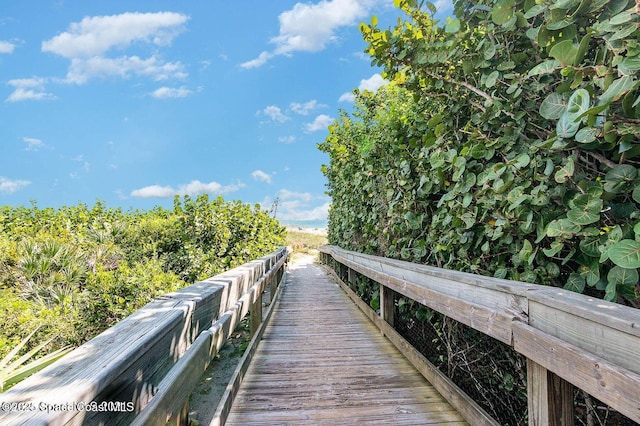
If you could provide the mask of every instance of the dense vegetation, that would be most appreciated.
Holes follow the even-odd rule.
[[[640,265],[640,86],[640,50],[637,6],[633,0],[455,0],[455,18],[439,26],[433,19],[434,5],[413,0],[395,0],[408,18],[390,30],[378,29],[376,20],[360,26],[370,55],[392,84],[376,93],[359,93],[353,115],[343,112],[320,149],[330,154],[330,165],[323,167],[333,201],[329,221],[329,242],[346,248],[449,268],[560,287],[638,306],[638,269]]]
[[[330,155],[330,164],[323,167],[332,201],[329,218],[329,242],[349,249],[458,270],[559,287],[639,307],[640,229],[640,81],[639,8],[633,0],[454,0],[455,16],[440,24],[434,20],[435,7],[426,1],[394,0],[407,17],[390,30],[378,29],[376,19],[360,26],[369,54],[391,84],[375,93],[358,93],[353,114],[342,113],[319,148]],[[525,360],[508,347],[408,299],[398,299],[396,324],[404,336],[502,425],[527,424]],[[585,424],[610,417],[608,408],[593,404],[590,396],[580,393],[575,400]],[[357,292],[375,309],[379,304],[378,287],[356,276]]]
[[[32,207],[0,207],[0,358],[33,331],[37,330],[29,345],[53,339],[44,350],[79,345],[160,295],[234,267],[268,253],[284,243],[285,229],[258,206],[253,207],[239,202],[225,202],[220,198],[213,200],[205,196],[176,198],[173,210],[158,208],[148,211],[124,211],[107,207],[100,201],[91,208],[83,204],[56,209]]]

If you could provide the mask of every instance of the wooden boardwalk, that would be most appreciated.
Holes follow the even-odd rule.
[[[273,314],[242,383],[226,423],[232,425],[271,424],[320,424],[467,425],[465,421],[433,387],[381,333],[319,265],[307,262],[294,265],[283,290],[279,304]]]

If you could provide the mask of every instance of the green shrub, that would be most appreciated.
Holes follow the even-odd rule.
[[[384,76],[394,81],[387,90],[360,94],[352,117],[343,112],[320,149],[330,154],[331,165],[324,167],[332,200],[329,241],[349,248],[498,277],[553,285],[637,306],[640,259],[640,178],[637,167],[640,155],[639,30],[635,2],[627,0],[599,1],[560,0],[540,2],[531,0],[455,1],[456,18],[439,27],[433,19],[433,6],[426,1],[422,10],[415,0],[395,0],[408,19],[389,30],[378,29],[375,23],[360,26],[374,64],[384,67]]]
[[[29,351],[46,341],[41,353],[51,352],[70,345],[75,346],[83,343],[146,304],[156,297],[264,255],[284,244],[285,228],[258,207],[236,202],[226,202],[221,198],[211,200],[205,195],[195,197],[176,197],[172,211],[158,207],[148,211],[128,211],[108,208],[100,201],[91,208],[83,204],[58,209],[31,207],[0,207],[0,359],[25,340],[31,330],[38,330],[25,344],[24,350]]]

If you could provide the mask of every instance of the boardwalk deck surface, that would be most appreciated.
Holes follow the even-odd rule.
[[[316,424],[463,425],[468,424],[378,330],[319,265],[303,261],[294,266],[288,278],[279,303],[259,345],[236,398],[226,424],[240,425],[263,424]]]

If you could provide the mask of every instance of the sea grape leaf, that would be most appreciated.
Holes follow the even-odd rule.
[[[543,101],[540,107],[539,112],[541,116],[547,119],[559,119],[567,108],[567,101],[565,97],[557,92],[553,92],[546,97]]]
[[[585,278],[580,275],[576,273],[571,273],[564,287],[566,289],[574,292],[581,293],[584,291],[586,282],[585,283]]]
[[[640,242],[628,239],[624,239],[619,241],[610,247],[608,251],[608,256],[614,264],[622,268],[633,269],[640,267]]]
[[[564,40],[557,43],[550,49],[549,54],[551,56],[555,59],[564,67],[568,66],[573,64],[576,58],[579,49],[575,46],[571,40]]]
[[[608,283],[615,283],[616,286],[632,286],[637,283],[639,278],[638,273],[636,269],[623,268],[619,266],[614,266],[609,272],[607,276]]]
[[[492,18],[493,22],[497,25],[502,25],[508,23],[514,15],[514,0],[498,0],[494,6],[492,10]]]

